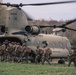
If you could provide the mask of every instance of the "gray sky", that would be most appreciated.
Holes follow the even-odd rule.
[[[58,20],[67,20],[76,18],[76,3],[71,3],[67,4],[64,4],[54,5],[40,6],[25,6],[21,8],[35,19],[40,19],[51,20],[49,19]],[[67,1],[65,0],[3,0],[4,4],[6,2],[12,3],[16,3],[14,4],[19,3],[27,4],[32,3],[37,3],[50,2],[64,1]],[[66,0],[68,1],[70,0]]]

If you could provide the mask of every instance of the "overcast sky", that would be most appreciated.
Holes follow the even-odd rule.
[[[76,18],[76,3],[71,3],[67,4],[64,4],[54,5],[40,6],[28,6],[22,7],[23,10],[29,14],[35,19],[40,19],[51,20],[49,19],[58,20],[67,20]],[[29,4],[30,3],[37,3],[50,2],[64,1],[67,1],[65,0],[3,0],[4,4],[6,2],[18,4],[17,3]],[[68,1],[70,0],[66,0]]]

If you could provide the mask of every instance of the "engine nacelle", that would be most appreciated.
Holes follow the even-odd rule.
[[[40,33],[40,28],[38,26],[34,25],[35,26],[29,26],[29,25],[25,27],[25,30],[29,33],[34,34],[32,35],[36,35]]]

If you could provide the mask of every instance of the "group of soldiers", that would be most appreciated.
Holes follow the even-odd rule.
[[[6,44],[4,41],[2,45],[0,45],[0,59],[1,61],[5,61],[10,62],[10,61],[15,62],[15,61],[20,62],[22,62],[24,57],[26,58],[26,62],[28,63],[28,57],[30,52],[31,54],[31,49],[27,46],[24,44],[22,45],[18,42],[11,42],[7,44]]]
[[[38,62],[39,64],[41,62],[43,65],[46,60],[49,64],[51,64],[49,59],[51,58],[52,51],[50,50],[51,49],[46,47],[40,48],[38,45],[36,51],[31,50],[31,48],[29,48],[24,42],[22,45],[18,42],[10,42],[7,44],[6,42],[8,41],[3,42],[0,46],[0,61],[13,62],[23,62],[25,60],[27,64],[29,60],[30,61],[32,62],[32,61],[37,64]]]
[[[36,63],[34,64],[41,63],[43,65],[46,60],[50,66],[51,64],[51,59],[52,51],[49,47],[48,48],[46,43],[43,47],[37,46],[36,50],[34,51],[30,48],[24,43],[22,45],[18,42],[10,42],[7,44],[6,42],[8,41],[4,42],[0,45],[0,61],[13,62],[23,62],[25,60],[27,64],[28,62],[29,61]],[[73,61],[75,68],[76,66],[76,50],[75,50],[71,53],[70,53],[68,66],[70,66]]]
[[[36,53],[35,62],[36,64],[40,62],[41,62],[43,65],[46,60],[50,66],[51,65],[50,61],[51,61],[52,50],[48,47],[46,45],[42,48],[41,49],[38,45],[37,48]]]

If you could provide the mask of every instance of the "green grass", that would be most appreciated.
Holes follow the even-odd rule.
[[[76,75],[76,67],[75,67],[72,65],[69,67],[66,65],[52,64],[51,66],[47,64],[42,65],[40,64],[34,65],[36,64],[26,64],[16,63],[12,63],[0,62],[0,75]]]

